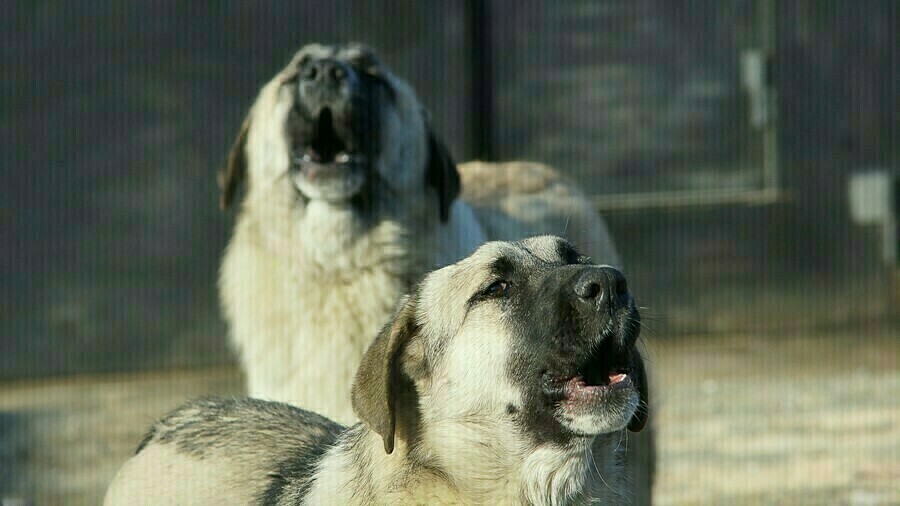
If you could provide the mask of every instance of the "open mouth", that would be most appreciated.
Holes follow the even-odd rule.
[[[369,159],[366,155],[352,149],[351,144],[343,138],[336,127],[336,119],[330,108],[324,107],[314,121],[310,140],[304,145],[298,146],[291,158],[296,171],[294,178],[295,183],[301,191],[311,198],[323,198],[327,200],[342,200],[356,194],[361,188],[366,178],[365,174]]]
[[[547,390],[553,399],[570,406],[601,403],[605,401],[616,392],[634,387],[630,376],[632,360],[631,353],[615,343],[613,339],[605,339],[601,344],[593,348],[588,358],[574,369],[574,373],[552,375],[547,378]]]
[[[607,367],[590,363],[585,366],[585,373],[577,374],[565,382],[563,389],[565,396],[565,402],[574,404],[600,402],[613,392],[627,388],[632,385],[629,368],[624,366],[616,367]]]
[[[355,153],[349,150],[344,140],[340,137],[335,128],[333,114],[328,107],[322,109],[314,124],[311,142],[294,155],[294,164],[325,167],[330,166],[336,167],[365,162],[366,156],[359,153]]]

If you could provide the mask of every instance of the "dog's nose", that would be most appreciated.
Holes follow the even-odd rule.
[[[628,296],[628,289],[625,275],[615,268],[605,266],[585,269],[580,276],[576,279],[574,289],[577,296],[581,299],[602,305],[608,305],[615,308],[622,306],[626,303]]]
[[[343,83],[347,81],[353,81],[354,78],[353,69],[344,63],[334,59],[328,58],[310,61],[301,73],[301,79],[306,84],[314,84],[332,87],[338,87]]]

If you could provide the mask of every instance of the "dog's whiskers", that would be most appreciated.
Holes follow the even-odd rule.
[[[569,213],[568,213],[562,234],[560,235],[563,237],[567,237],[567,232],[570,220],[572,215],[573,215],[575,206],[575,202],[576,201],[572,200]]]
[[[620,437],[614,450],[614,452],[618,450],[621,446],[622,442],[624,438],[627,438],[627,432],[625,431],[621,431],[620,433]],[[627,441],[626,443],[626,449],[627,447]]]
[[[595,457],[593,451],[590,452],[590,457],[589,461],[601,482],[611,491],[616,494],[618,494],[618,491],[612,487],[606,482],[601,473],[596,463]]]

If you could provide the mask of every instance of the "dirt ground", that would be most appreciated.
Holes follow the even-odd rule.
[[[651,338],[649,360],[655,386],[655,423],[658,431],[659,451],[656,504],[900,504],[900,332],[883,328],[862,329],[774,336],[746,335],[680,337],[675,339]],[[204,394],[239,395],[241,378],[233,368],[94,376],[0,383],[0,496],[5,504],[98,504],[107,484],[151,421],[184,399]]]

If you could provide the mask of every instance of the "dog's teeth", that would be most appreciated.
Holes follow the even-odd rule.
[[[350,158],[349,154],[346,153],[346,152],[342,152],[337,155],[335,159],[337,163],[345,163],[349,162]]]
[[[626,378],[627,375],[622,373],[617,373],[619,374],[611,374],[609,377],[609,383],[610,385],[618,383],[622,381]]]

